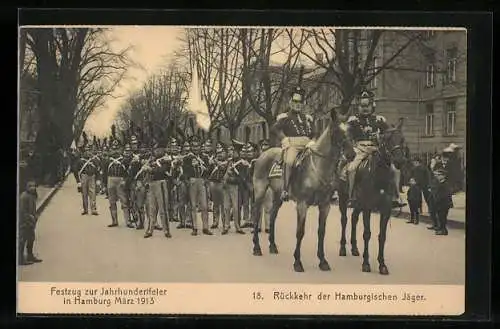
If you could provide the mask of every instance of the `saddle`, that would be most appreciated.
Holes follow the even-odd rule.
[[[302,168],[302,164],[308,152],[307,148],[300,151],[299,152],[292,165],[289,169],[292,171],[290,177],[293,177],[296,173],[298,171]],[[284,161],[285,160],[281,159],[280,160],[276,160],[271,167],[269,173],[268,178],[277,178],[282,177],[283,173],[284,165]]]

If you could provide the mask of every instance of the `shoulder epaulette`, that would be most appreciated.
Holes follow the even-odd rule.
[[[278,114],[277,119],[277,121],[281,120],[288,117],[288,113],[280,113],[282,114]]]
[[[357,120],[359,119],[355,116],[350,116],[347,121],[348,123],[353,122],[359,121]]]

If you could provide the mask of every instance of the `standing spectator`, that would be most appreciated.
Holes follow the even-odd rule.
[[[416,184],[420,189],[422,191],[425,202],[429,210],[431,204],[429,187],[430,173],[429,169],[423,165],[418,157],[413,158],[413,167],[409,176],[415,179]],[[419,212],[422,213],[422,211]]]
[[[431,216],[433,220],[436,235],[448,235],[447,226],[446,228],[449,209],[453,207],[452,190],[449,180],[449,157],[453,150],[447,147],[443,152],[442,162],[435,165],[433,172],[433,175],[431,183],[431,191],[432,199]]]
[[[21,265],[32,265],[30,264],[41,262],[42,260],[35,257],[33,251],[35,236],[35,229],[37,220],[36,209],[37,194],[35,181],[32,179],[28,179],[26,190],[20,195],[19,210],[19,253],[18,264]],[[25,255],[25,250],[27,251],[27,255]]]
[[[419,222],[419,211],[422,205],[422,191],[418,185],[417,186],[416,180],[412,177],[409,182],[410,187],[407,194],[407,198],[410,210],[410,219],[406,223],[412,223],[418,226]]]

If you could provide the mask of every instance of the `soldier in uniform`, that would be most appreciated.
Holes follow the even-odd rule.
[[[213,203],[213,223],[210,229],[214,229],[218,228],[219,221],[222,217],[222,223],[224,226],[225,220],[225,213],[223,204],[224,200],[224,187],[222,181],[224,175],[227,169],[227,155],[223,144],[219,142],[216,147],[216,158],[209,164],[208,169],[209,174],[208,179],[210,185],[210,189]]]
[[[214,162],[215,157],[212,142],[210,138],[207,138],[207,139],[203,145],[202,151],[200,157],[202,159],[206,166],[209,166],[209,164]],[[208,177],[210,173],[207,169],[204,173],[204,177],[207,199],[207,207],[209,212],[214,210],[213,209],[213,204],[211,194],[210,186],[209,182]]]
[[[168,198],[169,202],[168,207],[169,218],[170,218],[172,222],[179,222],[178,209],[177,183],[175,173],[176,175],[176,170],[173,165],[173,162],[177,156],[178,157],[180,153],[180,148],[177,139],[172,138],[169,143],[167,153],[170,157],[169,169],[167,183],[167,187],[169,196]]]
[[[288,105],[288,111],[277,116],[277,121],[273,129],[280,140],[283,151],[283,191],[281,197],[282,201],[288,201],[289,197],[289,181],[293,164],[299,152],[305,148],[311,146],[317,136],[313,121],[313,116],[303,113],[304,105],[304,90],[298,86],[293,92]]]
[[[223,178],[223,182],[225,191],[224,196],[224,208],[225,213],[224,217],[225,221],[222,233],[224,235],[228,233],[230,226],[229,220],[230,220],[232,214],[236,232],[236,233],[245,234],[240,225],[240,186],[242,182],[239,169],[242,169],[242,166],[246,166],[245,160],[241,159],[237,147],[241,148],[242,143],[233,140],[233,144],[237,144],[228,147],[228,163],[226,171]]]
[[[161,222],[164,234],[166,238],[171,238],[169,218],[168,217],[168,199],[167,201],[168,195],[166,188],[166,174],[170,169],[167,161],[165,157],[165,151],[161,144],[156,144],[154,148],[154,159],[145,165],[145,169],[150,175],[148,190],[148,200],[149,212],[148,221],[144,238],[148,238],[153,235],[153,231],[158,214],[159,215]]]
[[[174,194],[176,198],[174,205],[174,210],[177,214],[181,223],[177,226],[178,229],[191,228],[192,219],[190,221],[191,213],[188,194],[188,183],[184,174],[184,165],[183,160],[190,152],[190,143],[186,140],[183,144],[179,155],[173,157],[171,169],[171,175],[174,186]],[[177,211],[175,211],[176,207]]]
[[[93,157],[91,150],[88,145],[85,149],[77,167],[78,168],[77,181],[78,188],[82,194],[82,200],[83,208],[82,215],[88,214],[88,203],[90,198],[90,204],[92,215],[98,215],[96,201],[96,176],[99,171],[99,163],[97,157]]]
[[[136,150],[132,157],[129,167],[129,171],[128,174],[130,182],[130,197],[132,213],[136,225],[136,229],[144,229],[145,217],[146,194],[147,174],[144,165],[147,160],[146,155],[146,149]]]
[[[118,227],[118,218],[117,201],[120,201],[122,212],[123,210],[124,221],[127,227],[132,228],[134,227],[130,219],[129,204],[129,198],[127,188],[127,183],[129,170],[129,166],[131,161],[131,150],[130,145],[126,145],[123,151],[123,155],[120,154],[119,142],[115,140],[113,143],[113,149],[111,153],[107,167],[108,187],[108,197],[110,205],[110,211],[112,222],[108,227]]]
[[[214,235],[208,228],[208,210],[205,180],[205,172],[207,169],[207,164],[196,154],[200,154],[200,144],[199,140],[196,136],[192,136],[191,143],[192,152],[183,159],[184,163],[183,170],[184,168],[184,174],[187,178],[189,182],[188,191],[191,208],[192,224],[193,229],[192,234],[194,236],[198,234],[197,225],[197,209],[200,209],[203,228],[202,232],[206,235]]]
[[[252,187],[252,174],[253,176],[252,167],[252,162],[255,157],[255,146],[251,142],[247,142],[243,148],[241,154],[242,158],[246,161],[241,167],[240,174],[242,181],[240,185],[240,202],[242,210],[242,228],[246,228],[253,227],[250,216],[251,212],[251,203],[253,194]]]
[[[348,118],[346,130],[348,137],[354,145],[356,155],[353,160],[347,163],[341,173],[342,178],[348,182],[349,192],[349,198],[351,202],[355,201],[353,193],[354,189],[356,173],[359,166],[368,155],[378,150],[378,138],[389,128],[385,118],[383,116],[375,114],[374,97],[373,93],[367,91],[363,91],[360,98],[359,113]],[[399,201],[399,191],[395,181],[395,169],[393,165],[390,169],[394,172],[392,186],[393,184],[393,206],[397,207],[401,207],[405,205]]]

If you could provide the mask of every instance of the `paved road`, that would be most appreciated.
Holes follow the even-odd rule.
[[[378,272],[366,273],[361,272],[361,257],[338,257],[340,226],[338,208],[333,206],[327,223],[326,254],[332,268],[332,272],[321,272],[317,266],[316,250],[317,236],[317,209],[310,208],[302,250],[302,257],[305,273],[295,273],[292,268],[295,239],[295,208],[293,203],[286,203],[279,212],[277,226],[277,243],[281,254],[269,255],[267,248],[267,235],[262,233],[261,238],[264,255],[260,257],[252,256],[251,234],[244,235],[230,234],[222,237],[219,230],[214,236],[190,236],[190,231],[173,229],[173,239],[166,239],[158,232],[152,239],[143,239],[143,232],[123,227],[121,213],[119,219],[121,226],[117,228],[107,228],[110,221],[107,199],[98,196],[99,216],[80,216],[81,201],[73,177],[69,177],[41,215],[37,230],[36,252],[44,262],[19,268],[20,281],[133,282],[197,282],[244,283],[248,282],[382,284],[463,284],[465,279],[465,230],[451,229],[449,236],[434,236],[422,225],[417,226],[406,224],[402,219],[392,219],[388,232],[388,240],[386,246],[386,261],[390,272],[390,276],[380,276]],[[372,221],[371,261],[373,270],[378,268],[376,260],[378,225],[378,218]],[[358,247],[362,250],[362,223],[358,227]]]

